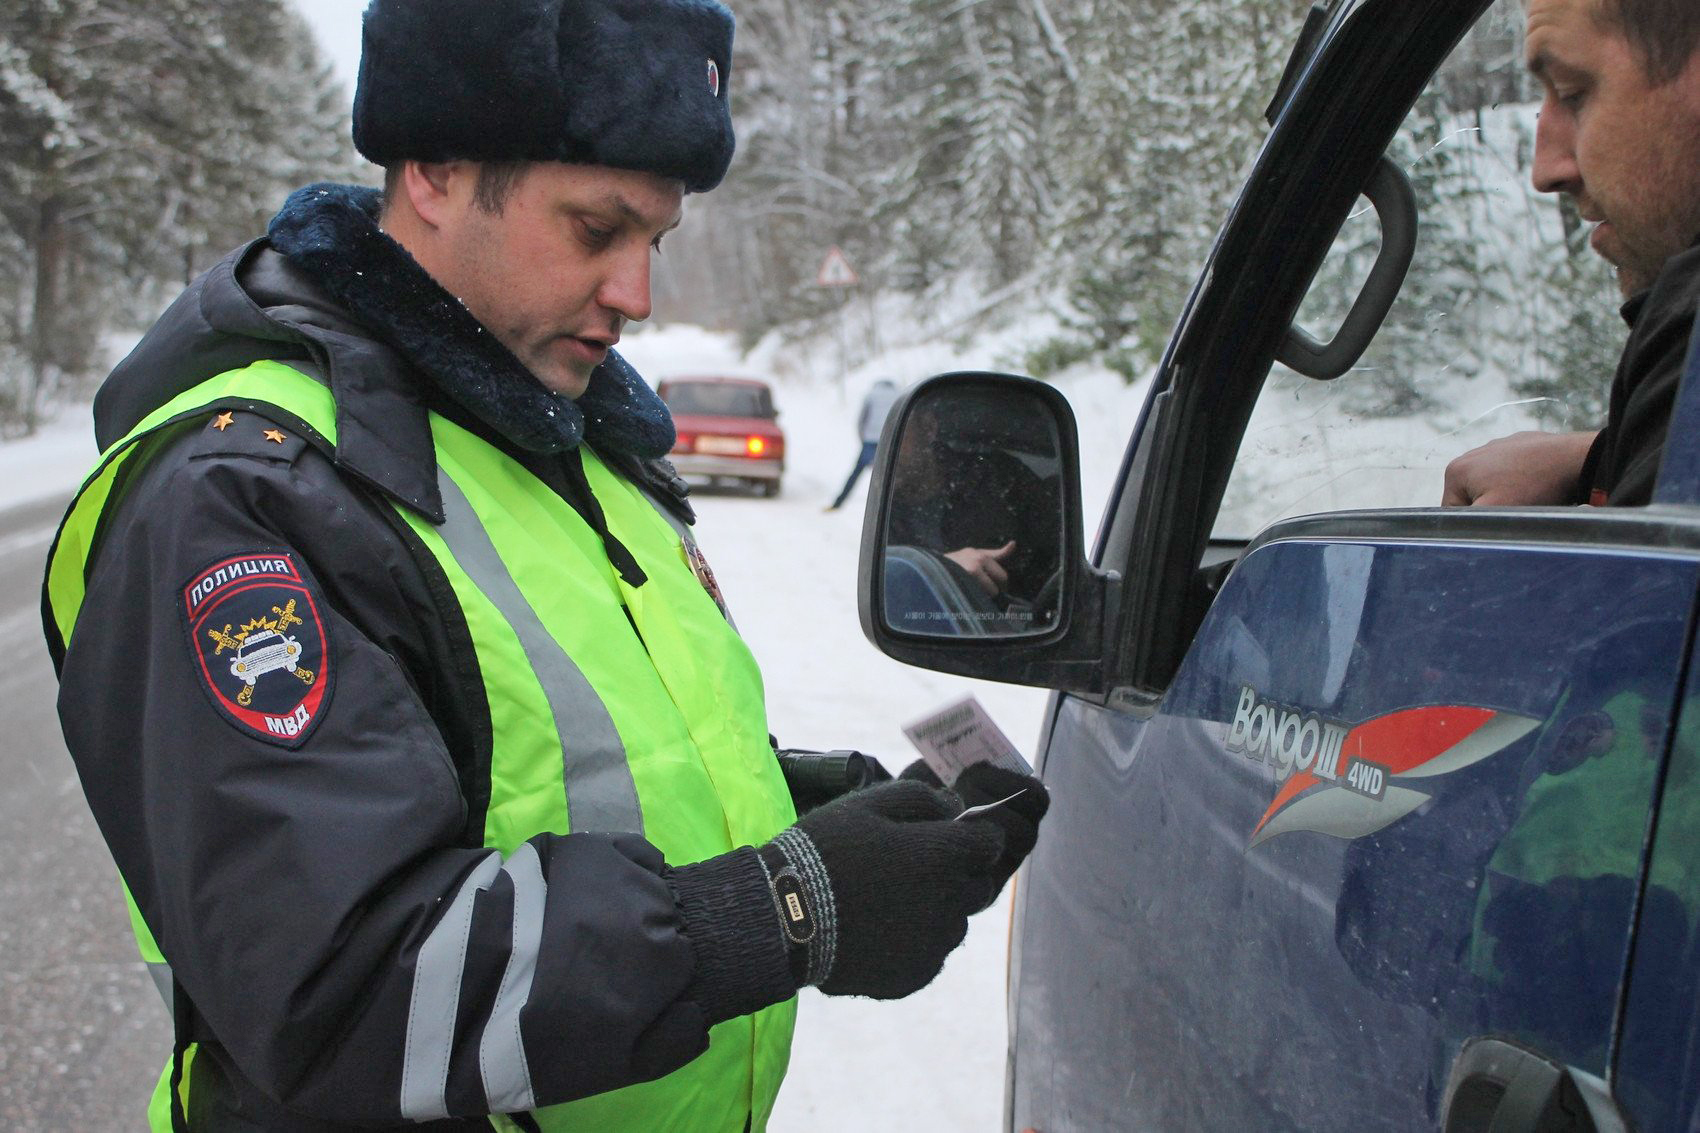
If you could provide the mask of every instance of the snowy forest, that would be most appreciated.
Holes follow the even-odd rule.
[[[737,330],[748,344],[771,332],[803,336],[828,324],[844,296],[811,285],[825,247],[842,246],[861,275],[861,290],[925,306],[968,291],[982,321],[1048,310],[1057,329],[1010,364],[1042,377],[1088,361],[1135,380],[1153,365],[1267,126],[1263,116],[1307,7],[1303,0],[740,0],[732,95],[740,152],[725,185],[690,205],[687,226],[667,245],[674,317]],[[347,100],[286,0],[8,0],[0,12],[0,359],[0,425],[28,431],[45,401],[87,390],[108,330],[145,323],[176,286],[255,233],[290,188],[313,179],[368,179],[347,143]],[[1533,116],[1510,113],[1533,98],[1520,61],[1521,5],[1501,0],[1430,88],[1393,147],[1424,207],[1425,238],[1404,297],[1371,353],[1419,348],[1464,376],[1490,363],[1500,337],[1528,332],[1506,309],[1544,311],[1543,366],[1517,380],[1519,394],[1553,398],[1554,414],[1594,415],[1620,341],[1608,275],[1585,252],[1579,219],[1526,189]],[[1346,307],[1377,245],[1374,223],[1348,227],[1305,309],[1324,326]],[[1392,416],[1424,408],[1408,365],[1361,386],[1359,411]],[[1514,183],[1524,216],[1508,217],[1500,202]]]
[[[0,263],[0,424],[29,432],[46,402],[82,393],[109,363],[107,332],[146,324],[181,285],[231,248],[257,235],[289,189],[312,179],[354,177],[356,160],[347,136],[347,94],[335,80],[304,23],[285,0],[6,0],[0,7]]]

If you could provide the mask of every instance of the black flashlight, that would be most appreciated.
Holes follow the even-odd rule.
[[[877,760],[858,751],[840,750],[821,752],[795,749],[781,749],[775,753],[798,813],[806,812],[844,794],[891,777]]]

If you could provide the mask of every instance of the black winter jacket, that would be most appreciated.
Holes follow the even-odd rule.
[[[482,1022],[508,961],[513,891],[504,873],[476,905],[447,1080],[448,1122],[403,1124],[398,1098],[417,948],[470,871],[490,854],[480,849],[491,739],[475,654],[439,567],[396,514],[391,500],[441,521],[426,408],[442,410],[522,459],[579,508],[576,429],[613,465],[665,496],[669,478],[647,459],[669,444],[671,427],[652,395],[599,373],[603,398],[581,398],[585,421],[513,440],[503,413],[523,422],[550,395],[532,380],[531,406],[491,403],[528,377],[506,351],[467,346],[463,321],[419,314],[448,299],[399,248],[361,226],[372,199],[345,193],[321,206],[297,198],[312,224],[274,225],[273,236],[232,254],[189,288],[106,383],[97,402],[97,432],[103,448],[176,391],[259,358],[306,358],[328,376],[338,401],[338,446],[330,452],[303,429],[237,406],[175,426],[121,492],[91,561],[85,604],[61,670],[60,714],[92,811],[194,1014],[193,1129],[489,1128],[478,1060]],[[702,1052],[711,1024],[790,997],[796,988],[759,864],[749,848],[676,870],[637,835],[578,834],[532,838],[548,885],[543,948],[521,1029],[539,1107],[663,1076]],[[252,552],[289,554],[318,605],[335,680],[309,743],[279,745],[230,722],[198,673],[181,614],[184,584],[213,563]]]
[[[1591,447],[1580,480],[1580,498],[1575,502],[1629,506],[1650,504],[1700,297],[1700,248],[1699,244],[1668,260],[1651,288],[1625,302],[1622,313],[1632,330],[1611,386],[1608,422]]]

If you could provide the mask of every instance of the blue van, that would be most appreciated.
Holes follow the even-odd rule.
[[[1086,554],[1077,426],[1066,399],[1048,384],[997,374],[952,374],[916,386],[890,416],[870,500],[860,573],[863,628],[889,656],[935,670],[1054,689],[1036,761],[1054,801],[1014,899],[1006,1126],[1010,1131],[1119,1130],[1689,1130],[1700,1128],[1700,674],[1692,665],[1700,578],[1700,349],[1691,356],[1653,506],[1642,508],[1438,509],[1441,467],[1470,444],[1465,419],[1411,441],[1343,396],[1399,296],[1423,223],[1406,168],[1386,157],[1408,113],[1488,3],[1484,0],[1339,0],[1313,11],[1271,110],[1272,127],[1167,348],[1116,475],[1094,548]],[[1331,341],[1319,342],[1294,322],[1345,222],[1379,222],[1379,253]],[[1015,542],[1027,552],[1005,593],[988,602],[957,552]],[[1498,403],[1483,414],[1489,435],[1512,431]]]

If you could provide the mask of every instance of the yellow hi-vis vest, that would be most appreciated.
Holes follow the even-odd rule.
[[[640,588],[627,585],[608,561],[601,539],[568,503],[502,451],[436,414],[430,417],[446,520],[440,527],[398,504],[397,510],[437,560],[454,590],[476,649],[483,689],[494,734],[483,845],[507,855],[541,832],[626,831],[640,833],[676,865],[768,840],[795,819],[788,791],[770,749],[760,675],[752,656],[698,580],[689,562],[688,533],[584,448],[583,466],[611,534],[629,549],[648,578]],[[529,1111],[543,1130],[630,1130],[717,1133],[764,1129],[788,1061],[796,1004],[793,1000],[715,1026],[706,1052],[668,1077],[581,1100]],[[335,403],[327,386],[283,363],[264,361],[211,378],[166,403],[106,452],[68,511],[49,561],[46,598],[63,642],[72,640],[95,532],[122,469],[146,447],[136,443],[164,426],[234,404],[263,414],[273,405],[335,444]],[[155,1133],[170,1131],[169,1066],[148,1112]],[[132,920],[144,958],[156,969],[165,962],[132,902]],[[186,1056],[182,1090],[192,1086],[192,1058]],[[509,1118],[496,1115],[494,1129],[519,1130]]]

